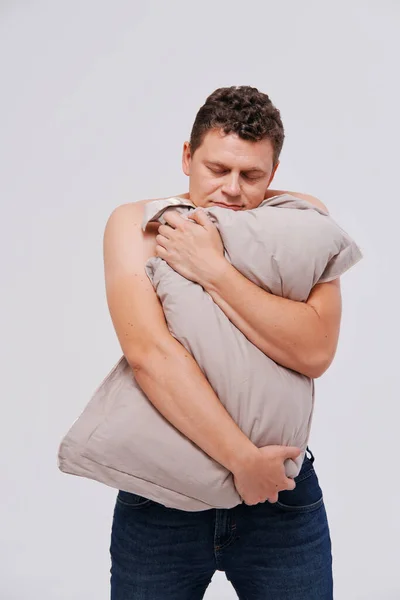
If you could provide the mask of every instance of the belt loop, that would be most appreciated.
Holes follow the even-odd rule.
[[[313,454],[309,448],[307,445],[306,452],[307,454],[307,450],[309,452],[311,456],[310,459],[311,463],[313,463],[315,459],[314,455]]]

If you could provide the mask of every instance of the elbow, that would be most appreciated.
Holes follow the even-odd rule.
[[[140,345],[136,344],[132,350],[125,353],[125,357],[128,363],[134,372],[134,373],[145,372],[151,372],[160,357],[164,359],[164,360],[170,357],[172,352],[171,347],[170,340],[160,340],[159,340]]]
[[[308,366],[306,376],[310,378],[311,379],[317,379],[319,378],[325,373],[326,369],[324,369],[318,365],[314,365],[312,366]]]
[[[329,368],[333,360],[332,356],[323,355],[316,357],[311,361],[307,364],[306,369],[307,373],[303,373],[309,377],[313,379],[317,379],[321,377]]]
[[[125,354],[125,357],[127,362],[135,375],[142,371],[146,364],[145,360],[140,357],[142,356],[136,353],[135,354],[134,356],[129,355],[129,356]]]
[[[135,348],[135,351],[125,354],[125,357],[129,365],[134,372],[135,373],[141,372],[148,369],[153,361],[154,353],[154,349],[144,348]]]

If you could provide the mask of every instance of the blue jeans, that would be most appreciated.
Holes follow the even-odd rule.
[[[263,502],[251,507],[243,503],[231,509],[211,509],[194,513],[169,508],[138,495],[119,491],[116,502],[111,535],[111,600],[197,600],[202,599],[216,569],[223,571],[241,600],[333,600],[333,592],[331,542],[327,517],[322,493],[314,466],[314,457],[309,449],[310,459],[306,454],[301,470],[296,478],[296,489],[280,491],[278,503]]]

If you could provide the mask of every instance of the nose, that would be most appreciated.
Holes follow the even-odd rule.
[[[239,179],[238,175],[230,174],[224,182],[224,184],[222,190],[225,193],[230,196],[236,197],[240,195],[240,190]]]

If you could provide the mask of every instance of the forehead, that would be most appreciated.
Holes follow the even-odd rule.
[[[220,130],[210,130],[206,134],[201,145],[196,152],[201,160],[211,161],[224,163],[227,166],[239,166],[246,169],[257,168],[264,169],[268,167],[272,168],[273,156],[273,148],[272,143],[269,139],[265,139],[254,142],[255,141],[244,140],[234,133],[225,134]]]

